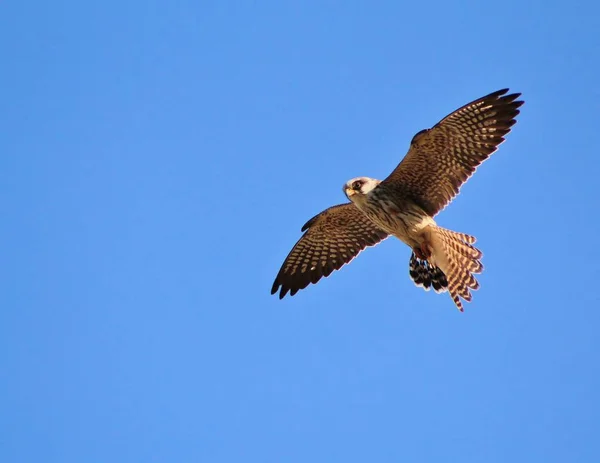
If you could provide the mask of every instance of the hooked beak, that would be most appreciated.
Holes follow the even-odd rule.
[[[346,185],[343,186],[343,191],[345,195],[349,198],[356,193],[353,189],[350,188]]]

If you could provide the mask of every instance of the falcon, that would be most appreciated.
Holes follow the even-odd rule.
[[[415,284],[427,290],[432,288],[437,292],[448,292],[458,309],[463,312],[462,300],[470,302],[472,298],[471,290],[477,290],[480,286],[474,275],[482,272],[482,252],[474,246],[476,237],[444,228],[436,224],[434,217],[449,204],[479,165],[495,152],[515,123],[520,107],[524,102],[516,99],[522,94],[502,89],[467,104],[448,115],[431,128],[420,131],[413,137],[407,155],[384,181],[360,176],[345,183],[342,190],[350,202],[331,207],[312,218],[300,229],[304,233],[288,255],[274,281],[271,294],[278,292],[280,300],[289,292],[290,296],[329,275],[351,261],[366,247],[373,246],[390,236],[395,236],[412,249],[409,265],[409,275]]]

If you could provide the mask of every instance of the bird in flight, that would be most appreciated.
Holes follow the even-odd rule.
[[[374,246],[391,235],[398,238],[412,249],[409,265],[409,275],[416,285],[439,292],[448,291],[458,310],[463,311],[462,300],[471,301],[471,291],[480,288],[474,276],[484,270],[481,262],[482,252],[474,246],[476,238],[470,235],[449,230],[438,226],[433,219],[459,192],[461,186],[504,140],[514,124],[523,101],[517,100],[521,93],[507,94],[509,89],[502,89],[471,102],[451,113],[430,129],[421,130],[413,137],[407,154],[391,174],[383,181],[365,177],[350,179],[342,188],[350,202],[330,207],[308,221],[301,229],[304,233],[286,258],[272,286],[271,295],[280,289],[279,298],[283,298],[288,292],[292,296],[312,283],[316,283],[352,260],[368,246]]]

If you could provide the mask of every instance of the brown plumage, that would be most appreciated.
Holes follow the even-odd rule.
[[[433,231],[434,238],[430,241],[433,251],[429,259],[434,261],[445,275],[448,283],[448,291],[458,309],[462,311],[463,309],[459,296],[470,303],[472,297],[470,290],[477,290],[480,286],[473,274],[482,273],[483,267],[480,261],[483,253],[472,245],[476,241],[475,237],[434,226]]]
[[[293,295],[299,290],[340,268],[367,246],[374,245],[389,235],[394,235],[413,249],[409,265],[409,273],[416,285],[442,292],[447,289],[458,309],[463,310],[461,299],[471,301],[471,292],[480,286],[473,275],[482,272],[481,251],[473,246],[476,237],[438,227],[433,219],[458,193],[462,185],[474,172],[502,143],[516,121],[522,101],[517,101],[518,93],[507,95],[508,89],[503,89],[478,99],[451,113],[430,129],[423,130],[413,137],[408,153],[392,173],[383,181],[360,176],[345,183],[344,190],[351,202],[328,209],[310,220],[303,228],[306,232],[288,255],[273,285],[272,294],[281,287],[280,298],[288,292]]]
[[[433,217],[439,212],[457,195],[462,184],[473,174],[477,167],[493,153],[504,140],[504,136],[510,132],[523,101],[514,101],[521,95],[517,93],[504,96],[509,89],[503,89],[476,100],[451,113],[430,129],[423,130],[414,136],[408,153],[396,168],[382,183],[391,187],[397,195],[410,198],[420,205],[426,213]]]
[[[281,286],[279,297],[283,298],[289,290],[292,297],[297,291],[330,275],[333,270],[337,270],[350,261],[368,246],[373,246],[388,237],[388,233],[381,230],[350,202],[329,208],[311,219],[302,227],[301,231],[306,231],[288,255],[273,284],[271,294],[275,294]]]

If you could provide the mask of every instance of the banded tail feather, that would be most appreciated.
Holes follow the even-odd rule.
[[[442,270],[448,280],[448,291],[458,309],[463,312],[461,298],[468,302],[472,299],[471,290],[479,289],[479,284],[473,274],[477,274],[483,272],[483,266],[480,260],[484,254],[472,244],[477,241],[474,236],[456,232],[435,226],[431,229],[432,253],[430,260]]]
[[[419,259],[413,251],[409,263],[409,275],[417,287],[422,287],[428,292],[432,287],[436,293],[446,292],[448,288],[448,282],[444,273],[440,268],[431,264],[427,260]]]

